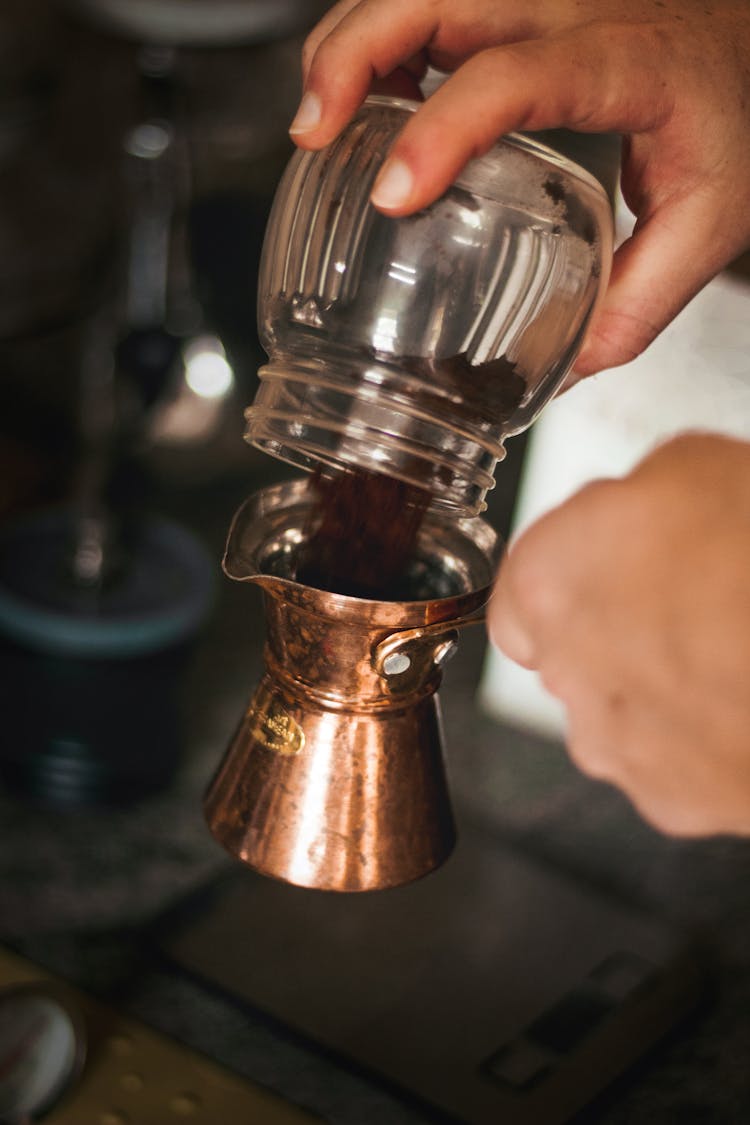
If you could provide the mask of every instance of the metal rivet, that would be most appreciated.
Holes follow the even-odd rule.
[[[453,640],[449,640],[440,645],[435,652],[434,657],[435,664],[442,665],[448,661],[456,652],[458,647],[457,642]]]
[[[411,664],[411,660],[409,656],[401,652],[395,652],[388,655],[383,662],[383,669],[385,674],[390,676],[402,674],[410,668]]]

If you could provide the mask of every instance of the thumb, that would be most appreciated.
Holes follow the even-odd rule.
[[[640,354],[709,280],[730,262],[740,248],[731,244],[726,234],[726,204],[717,199],[715,191],[705,192],[696,190],[677,199],[667,200],[646,218],[639,219],[632,235],[620,247],[614,256],[608,289],[592,320],[568,386],[584,376],[629,362]],[[725,231],[721,230],[718,220],[723,214]]]
[[[511,566],[511,556],[507,555],[500,568],[487,609],[487,626],[489,638],[494,647],[519,664],[527,668],[534,668],[535,647],[528,621],[521,611],[518,598],[514,595],[514,574],[509,573]]]

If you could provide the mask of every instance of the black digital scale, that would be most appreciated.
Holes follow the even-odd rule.
[[[388,891],[347,896],[297,889],[237,868],[206,910],[171,934],[166,949],[181,965],[425,1102],[452,1119],[474,1125],[561,1125],[596,1096],[693,1008],[702,992],[702,973],[689,941],[653,920],[606,899],[513,851],[471,825],[462,824],[456,852],[441,870],[414,884]]]

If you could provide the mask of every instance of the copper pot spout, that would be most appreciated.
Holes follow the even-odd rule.
[[[234,856],[261,872],[300,886],[341,891],[373,890],[410,882],[439,866],[451,852],[456,837],[443,764],[443,744],[437,692],[444,662],[456,645],[459,625],[476,618],[488,596],[499,546],[493,530],[480,519],[454,520],[429,513],[421,533],[415,562],[414,601],[374,601],[321,591],[295,582],[291,577],[310,502],[304,480],[269,488],[250,499],[236,515],[229,537],[223,568],[232,579],[259,583],[264,589],[267,620],[266,670],[205,798],[205,813],[212,834]]]

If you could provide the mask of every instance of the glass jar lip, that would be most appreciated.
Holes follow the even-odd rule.
[[[576,179],[595,192],[605,203],[609,203],[607,193],[599,180],[585,168],[544,143],[520,133],[512,132],[500,137],[481,158],[486,160],[488,155],[495,149],[499,149],[506,145],[515,148],[555,166],[559,171]],[[423,103],[410,99],[389,95],[373,94],[367,96],[361,106],[384,107],[414,113]],[[460,182],[463,175],[463,171],[458,174],[455,182]]]

